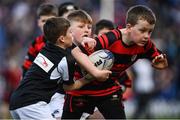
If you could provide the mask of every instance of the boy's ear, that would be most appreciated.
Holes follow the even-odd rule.
[[[133,26],[129,23],[127,25],[126,23],[126,28],[129,29]]]
[[[127,24],[126,25],[126,30],[130,32],[130,31],[132,27],[133,26],[129,23]]]
[[[65,41],[64,36],[61,35],[58,39],[58,42],[63,42],[64,44],[64,39]]]

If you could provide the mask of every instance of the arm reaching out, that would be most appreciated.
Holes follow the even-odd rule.
[[[76,60],[77,62],[78,63],[89,73],[95,78],[96,78],[96,80],[100,81],[104,81],[109,78],[109,74],[113,73],[112,72],[108,70],[100,70],[94,66],[92,62],[89,60],[88,56],[81,51],[79,47],[74,48],[71,52],[72,52],[72,54]]]
[[[69,85],[63,84],[63,89],[66,91],[74,90],[79,89],[86,84],[88,84],[88,83],[92,81],[90,80],[84,79],[86,78],[84,77],[80,79],[75,81],[74,84]]]
[[[82,46],[85,47],[87,46],[89,50],[93,50],[96,45],[96,40],[92,38],[87,37],[83,37],[83,41],[81,43]]]
[[[90,76],[89,75],[88,73],[87,75],[80,79],[75,81],[74,84],[69,85],[63,84],[63,89],[66,91],[76,90],[81,88],[83,86],[89,83],[95,79],[86,79]],[[103,79],[103,81],[109,78],[109,74],[107,77],[102,79],[101,82]]]
[[[152,66],[157,69],[163,69],[169,66],[168,65],[167,59],[165,54],[161,54],[157,56],[152,60]]]

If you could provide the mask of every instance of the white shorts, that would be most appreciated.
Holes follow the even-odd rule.
[[[55,118],[53,118],[51,114],[51,110],[49,104],[45,103],[47,102],[41,101],[35,104],[30,105],[20,108],[19,108],[15,110],[11,110],[10,112],[12,116],[13,119],[30,120],[55,120]]]
[[[65,102],[64,97],[65,95],[64,94],[56,93],[52,96],[52,97],[49,104],[50,108],[52,112],[51,113],[54,118],[61,118],[63,110],[64,100]]]

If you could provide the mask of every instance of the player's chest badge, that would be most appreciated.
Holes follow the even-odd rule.
[[[136,60],[137,56],[138,55],[133,55],[131,58],[132,63],[134,60]]]

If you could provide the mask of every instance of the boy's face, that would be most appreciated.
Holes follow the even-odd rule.
[[[131,42],[137,44],[139,46],[144,46],[147,42],[150,37],[153,30],[155,26],[155,24],[152,25],[150,24],[145,20],[139,20],[136,22],[138,23],[133,26],[130,25],[129,29],[128,27],[129,34],[130,32],[129,37],[131,37],[127,39],[131,40]]]
[[[71,24],[71,28],[74,39],[75,44],[80,44],[82,41],[84,36],[85,37],[90,37],[91,35],[92,30],[92,26],[93,25],[89,24],[83,22],[77,21],[72,21]]]
[[[40,16],[40,18],[38,20],[38,25],[42,32],[43,32],[43,26],[48,19],[55,17],[56,16],[50,15],[51,16],[42,15],[44,16]]]

